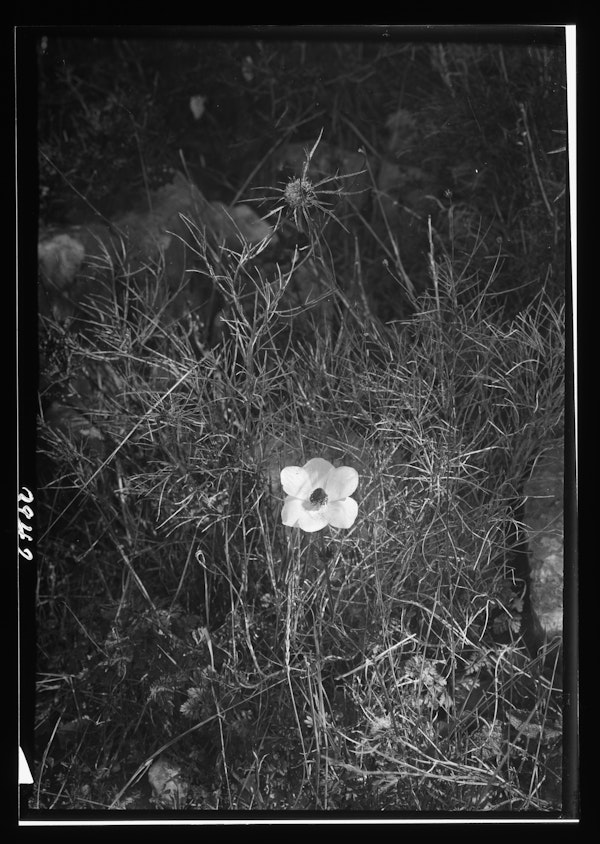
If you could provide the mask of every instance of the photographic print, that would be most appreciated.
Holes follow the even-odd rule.
[[[575,740],[565,693],[575,667],[569,646],[574,592],[573,270],[566,27],[47,27],[17,28],[18,278],[20,437],[19,513],[21,822],[320,823],[571,820],[577,815]]]

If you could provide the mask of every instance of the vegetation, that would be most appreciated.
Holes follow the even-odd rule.
[[[82,41],[49,37],[39,45],[40,213],[43,227],[80,222],[82,212],[113,218],[183,170],[211,200],[251,203],[278,237],[225,249],[197,220],[186,217],[189,278],[201,279],[213,290],[212,304],[173,318],[174,291],[163,259],[133,263],[124,240],[120,255],[99,254],[90,270],[97,287],[66,320],[51,312],[40,318],[41,376],[39,434],[36,755],[31,809],[175,808],[201,810],[552,811],[561,809],[561,681],[558,649],[530,635],[519,506],[523,482],[536,455],[562,439],[564,426],[565,54],[556,47],[359,41]],[[359,514],[353,528],[308,534],[281,525],[280,469],[318,456],[357,469]],[[146,774],[160,756],[180,772],[182,786],[169,801],[151,793]],[[322,172],[321,150],[359,152],[360,167]],[[187,103],[194,95],[206,96],[206,112],[196,121]],[[289,168],[289,143],[301,143],[301,162]]]

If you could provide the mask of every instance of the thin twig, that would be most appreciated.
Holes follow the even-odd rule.
[[[552,221],[555,222],[555,218],[543,185],[533,146],[531,135],[528,123],[526,109],[524,104],[520,102],[519,106],[522,117],[529,150],[532,162],[546,210]]]

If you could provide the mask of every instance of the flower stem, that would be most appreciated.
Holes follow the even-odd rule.
[[[320,539],[321,543],[321,556],[324,563],[325,579],[331,607],[333,613],[335,604],[334,605],[333,593],[329,573],[329,559],[328,550],[323,536],[321,535]]]

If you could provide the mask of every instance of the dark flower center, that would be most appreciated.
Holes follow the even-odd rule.
[[[311,504],[315,504],[319,506],[322,506],[327,503],[328,498],[323,488],[316,488],[311,494],[309,499]]]

